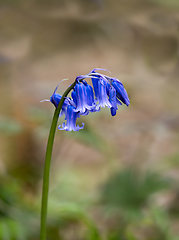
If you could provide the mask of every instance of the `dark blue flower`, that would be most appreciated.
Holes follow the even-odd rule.
[[[117,79],[115,78],[111,78],[112,86],[116,89],[116,93],[117,99],[118,99],[128,106],[130,103],[130,102],[127,92],[124,87],[122,83]]]
[[[106,85],[107,93],[107,94],[109,97],[109,102],[111,103],[112,107],[110,108],[111,112],[111,115],[114,116],[116,115],[116,112],[118,109],[117,105],[122,105],[122,104],[117,98],[116,94],[116,90],[110,83],[109,81]]]
[[[57,128],[60,130],[73,131],[71,130],[75,131],[79,131],[79,130],[84,128],[84,123],[82,123],[82,127],[79,127],[79,125],[76,126],[76,121],[79,116],[80,118],[80,114],[75,111],[76,110],[74,106],[70,105],[69,104],[67,108],[66,119],[66,125],[65,122],[64,122],[61,127],[61,125]]]
[[[56,108],[58,107],[60,101],[62,96],[60,94],[56,93],[58,86],[57,84],[57,86],[54,91],[54,92],[50,98],[50,102],[53,103]],[[67,98],[66,98],[62,106],[62,108],[60,112],[59,117],[62,117],[60,116],[65,115],[66,118],[66,109],[69,104],[69,100],[71,99]]]
[[[62,96],[60,94],[56,93],[54,94],[50,97],[50,102],[52,102],[57,109],[58,106]],[[65,99],[65,100],[62,107],[67,107],[69,103],[67,99]]]

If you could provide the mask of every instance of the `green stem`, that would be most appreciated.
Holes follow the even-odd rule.
[[[46,240],[46,230],[47,212],[48,200],[49,184],[50,168],[52,152],[55,134],[56,129],[59,115],[61,109],[65,99],[70,91],[73,89],[76,84],[76,82],[74,82],[74,83],[70,85],[70,87],[66,90],[62,96],[62,97],[58,106],[55,110],[51,126],[49,134],[47,146],[46,151],[46,155],[44,168],[43,183],[42,195],[41,210],[41,225],[40,236],[40,240]]]

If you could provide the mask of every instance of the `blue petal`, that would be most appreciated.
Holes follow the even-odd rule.
[[[110,109],[112,117],[113,116],[117,115],[116,114],[116,108],[112,107]]]
[[[108,82],[106,82],[106,88],[107,94],[109,97],[109,93],[111,86],[112,85]]]
[[[94,112],[99,111],[96,107],[96,99],[94,99],[94,95],[92,85],[91,87],[88,83],[87,85],[87,82],[83,81],[86,88],[87,103],[88,105],[92,107],[90,111],[90,112]]]
[[[118,108],[117,107],[116,95],[116,91],[114,87],[111,86],[109,90],[109,101],[111,104],[112,105],[111,110],[111,115],[114,116],[116,115],[116,112]]]
[[[119,80],[115,79],[110,79],[112,80],[112,84],[113,86],[116,90],[116,95],[118,99],[122,101],[122,102],[128,106],[130,103],[130,101],[127,93],[123,85]]]
[[[98,81],[99,97],[99,102],[97,106],[97,108],[100,106],[104,108],[106,106],[109,108],[113,107],[112,106],[108,99],[106,86],[106,82],[102,79],[104,78],[100,78],[100,81]]]
[[[86,110],[91,110],[95,107],[92,105],[91,106],[87,103],[90,101],[91,96],[88,96],[85,84],[83,83],[77,83],[75,87],[76,96],[77,104],[76,104],[77,106],[75,111],[77,112],[79,111],[81,113],[85,113]]]
[[[94,90],[96,99],[98,100],[99,99],[99,95],[98,84],[99,78],[91,78]]]
[[[80,114],[84,116],[89,115],[90,111],[86,109],[87,110],[83,113]]]
[[[106,85],[107,94],[109,97],[109,92],[111,87],[112,87],[110,83],[108,81]],[[122,104],[116,97],[116,101],[118,105],[122,105]]]
[[[62,96],[59,94],[55,94],[57,93],[53,94],[50,98],[50,102],[53,103],[56,108],[57,108]],[[55,95],[56,95],[56,96],[55,97]]]
[[[94,99],[93,88],[89,85],[87,86],[86,87],[86,91],[88,98],[87,99],[87,103],[91,106],[93,106],[95,103]]]
[[[52,102],[57,109],[58,106],[62,96],[59,94],[56,93],[54,94],[50,97],[50,102]],[[69,104],[68,100],[66,98],[62,106],[62,108],[60,112],[59,117],[63,116],[64,114],[66,118],[66,109]]]
[[[50,102],[52,102],[56,108],[57,108],[62,97],[60,94],[57,93],[53,94],[50,98]],[[64,101],[62,108],[63,107],[67,107],[68,106],[68,102],[67,97]]]
[[[71,94],[71,96],[75,104],[77,105],[77,102],[76,93],[74,89]]]

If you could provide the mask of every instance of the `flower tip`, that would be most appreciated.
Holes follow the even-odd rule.
[[[101,68],[95,68],[91,70],[90,73],[95,73],[95,71],[100,70],[105,71],[109,71],[107,72],[111,73],[109,70]]]
[[[112,107],[110,108],[111,112],[111,115],[114,116],[115,116],[117,111],[116,112],[117,108]]]
[[[84,124],[83,122],[81,128],[78,124],[76,127],[76,130],[72,130],[74,131],[78,131],[84,128]]]
[[[50,100],[49,99],[45,99],[40,101],[41,102],[46,102],[46,101],[50,102]]]
[[[62,82],[70,79],[67,78],[62,80],[61,80],[59,84],[58,85]]]
[[[127,96],[125,99],[125,103],[127,107],[128,106],[130,105],[130,101],[128,95]]]

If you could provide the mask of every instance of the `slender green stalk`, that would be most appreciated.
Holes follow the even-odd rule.
[[[76,84],[76,82],[72,83],[69,88],[63,94],[59,104],[58,108],[56,108],[54,114],[50,130],[48,140],[46,151],[46,155],[44,168],[43,183],[42,195],[41,210],[41,225],[40,236],[40,240],[46,240],[46,230],[47,212],[48,200],[49,184],[50,168],[52,152],[54,140],[57,124],[60,111],[64,102],[65,98],[68,94],[74,87]]]

